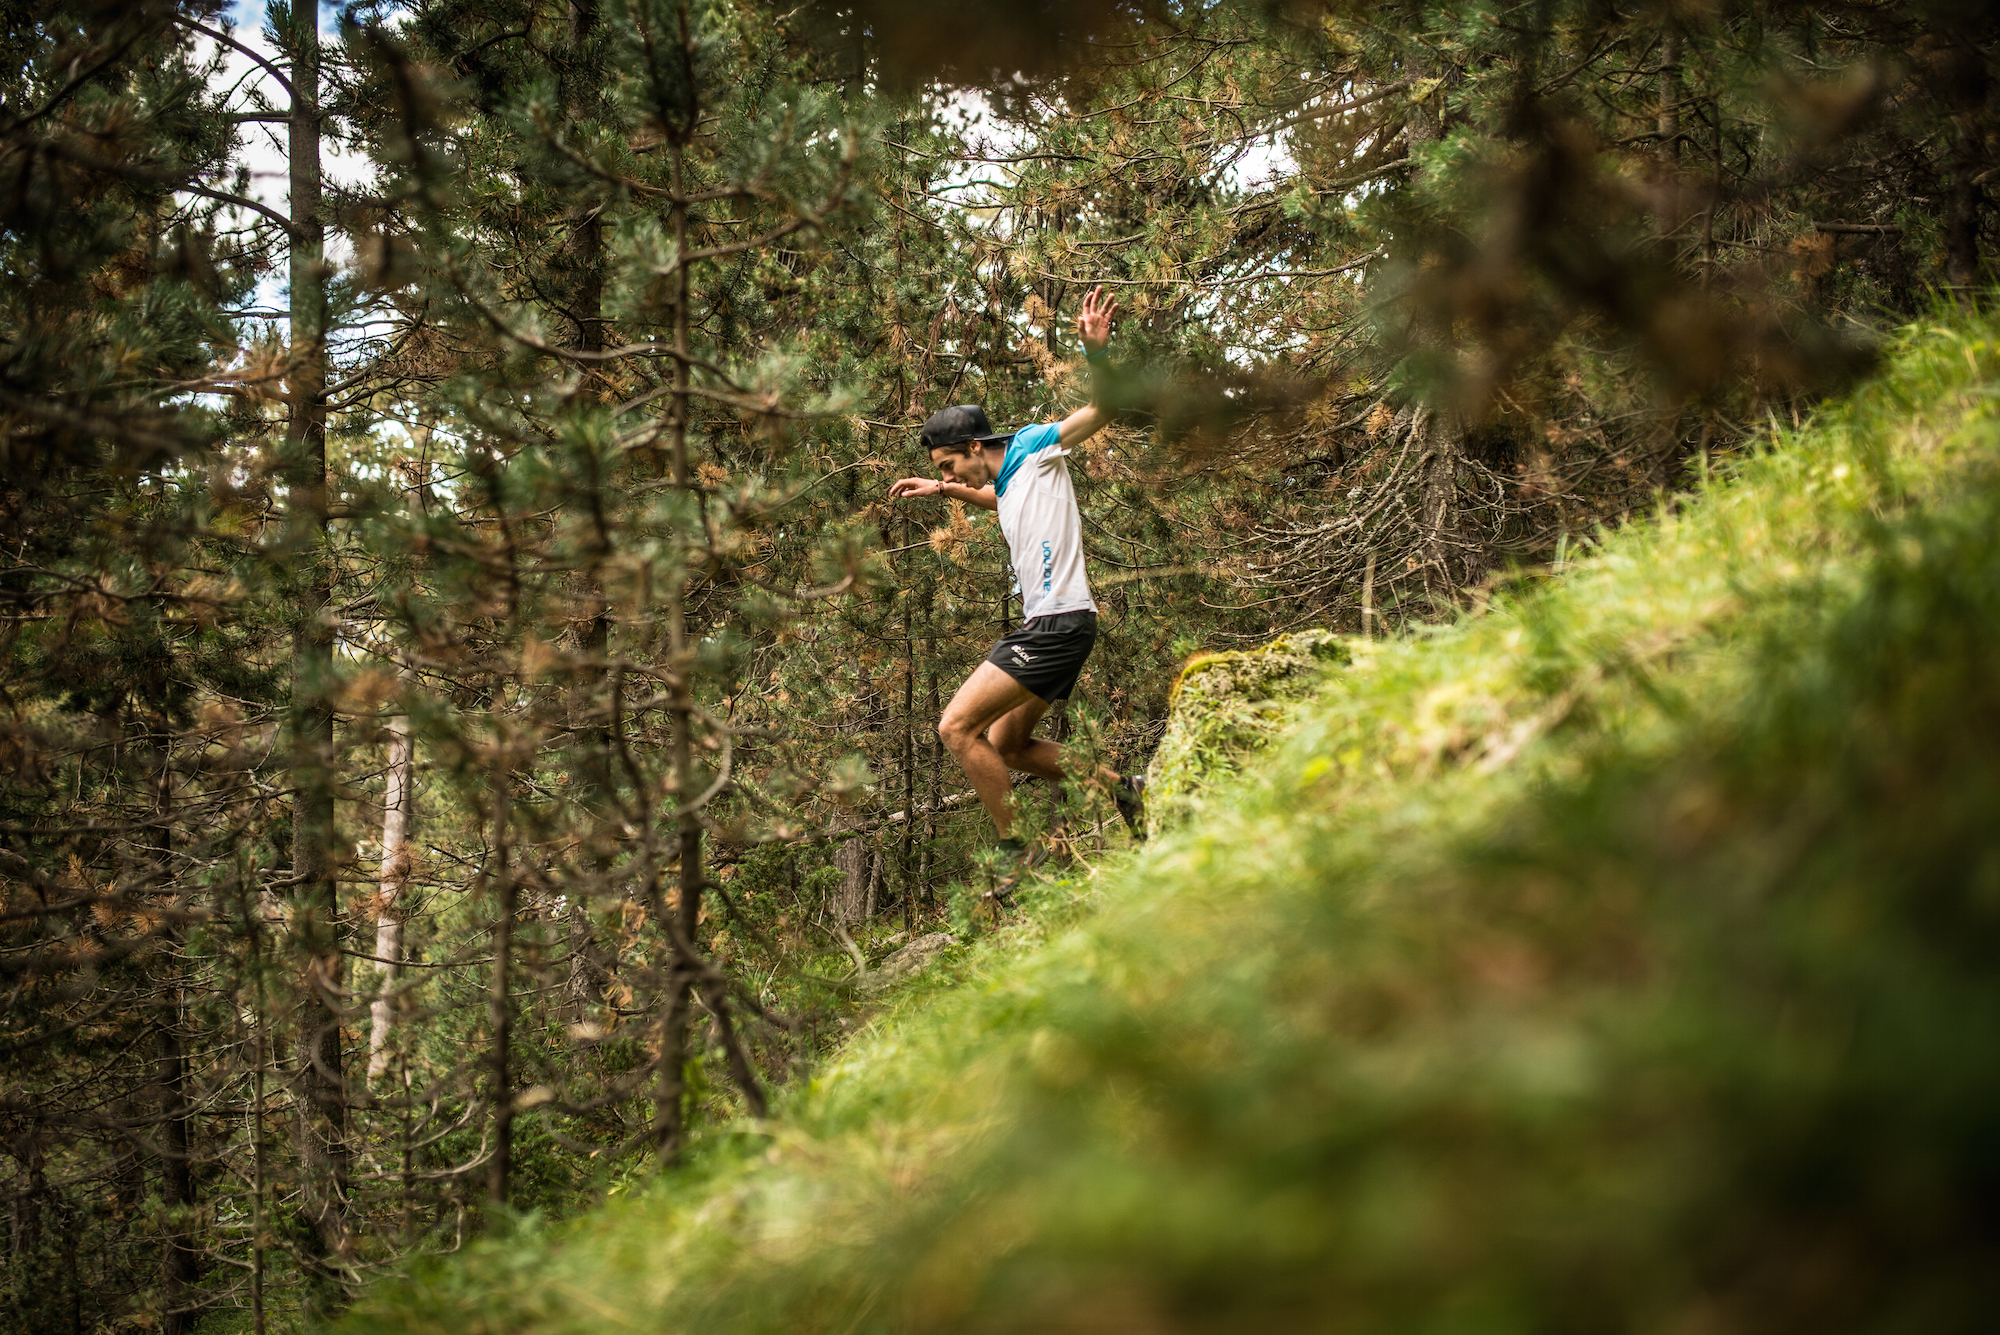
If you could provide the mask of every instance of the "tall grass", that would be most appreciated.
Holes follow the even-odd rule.
[[[353,1331],[1614,1330],[1971,1330],[1989,1325],[2000,1204],[2000,323],[1962,316],[1906,335],[1879,380],[1657,514],[1495,591],[1481,613],[1420,639],[1355,645],[1268,760],[1195,828],[1044,898],[1043,916],[968,953],[953,979],[896,1001],[766,1129],[717,1137],[701,1167],[555,1233],[500,1238],[378,1293],[349,1322]]]

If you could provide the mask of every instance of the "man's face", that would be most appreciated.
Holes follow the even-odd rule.
[[[974,488],[984,487],[994,479],[982,447],[975,444],[962,453],[947,449],[934,449],[930,451],[932,462],[943,480]]]

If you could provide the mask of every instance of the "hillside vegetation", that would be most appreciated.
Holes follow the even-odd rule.
[[[2000,324],[1984,316],[1908,332],[1875,382],[1669,506],[1501,586],[1454,627],[1391,642],[1352,641],[1264,760],[1176,834],[1041,891],[1019,919],[900,994],[768,1125],[715,1137],[693,1167],[557,1232],[526,1225],[372,1295],[347,1323],[354,1332],[1185,1330],[1972,1330],[1990,1316],[2000,1194],[2000,636]]]

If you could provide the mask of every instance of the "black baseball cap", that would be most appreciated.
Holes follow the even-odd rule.
[[[921,443],[925,451],[975,442],[980,444],[1003,443],[1011,439],[1015,432],[994,432],[984,410],[976,405],[959,405],[942,409],[931,415],[922,428]]]

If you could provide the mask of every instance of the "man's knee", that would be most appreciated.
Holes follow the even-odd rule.
[[[944,746],[956,756],[973,740],[974,732],[955,716],[948,714],[939,720],[936,731]]]
[[[1012,768],[1026,772],[1036,772],[1026,762],[1040,744],[1033,731],[1033,724],[1023,728],[1018,717],[1003,720],[991,730],[990,739],[1003,760]]]

